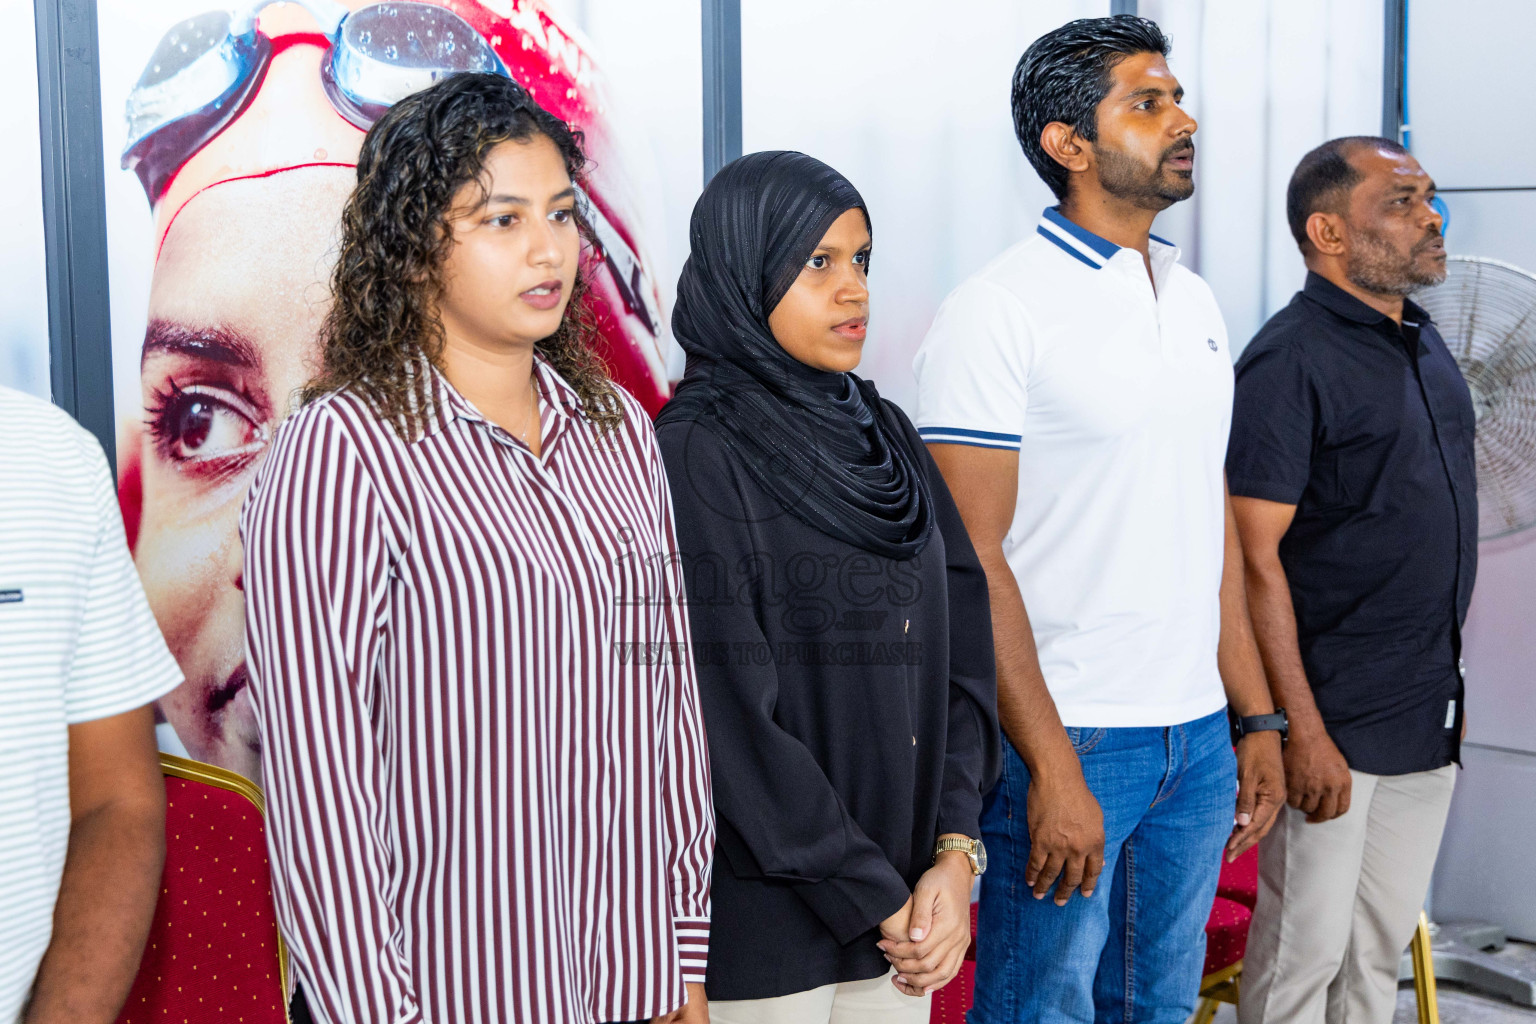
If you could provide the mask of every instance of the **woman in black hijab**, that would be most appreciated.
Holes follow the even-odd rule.
[[[835,170],[801,153],[773,152],[746,155],[718,172],[695,206],[672,326],[688,357],[686,376],[658,419],[658,434],[672,489],[712,768],[718,829],[707,989],[715,1024],[927,1021],[929,994],[956,974],[970,940],[970,883],[984,864],[978,823],[983,795],[997,776],[999,743],[986,579],[944,482],[906,416],[850,371],[859,361],[867,322],[870,222],[860,194]]]

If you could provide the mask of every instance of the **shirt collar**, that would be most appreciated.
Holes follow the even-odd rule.
[[[1372,307],[1316,272],[1308,271],[1302,292],[1304,296],[1343,318],[1353,322],[1368,325],[1389,324],[1395,331],[1397,327],[1386,314]],[[1404,321],[1422,326],[1432,319],[1422,307],[1405,298],[1403,316]]]
[[[428,364],[434,395],[434,409],[417,441],[422,441],[440,432],[456,420],[474,423],[488,422],[480,411],[452,385],[439,369]],[[576,390],[556,372],[542,355],[535,351],[533,365],[535,379],[540,391],[542,408],[555,417],[565,419],[583,414],[583,403]]]
[[[1120,251],[1122,247],[1067,219],[1061,212],[1059,206],[1046,208],[1037,227],[1037,232],[1075,259],[1095,269],[1101,269]],[[1176,260],[1179,252],[1175,244],[1155,235],[1149,235],[1153,245],[1151,254],[1155,263],[1160,263],[1169,254]]]

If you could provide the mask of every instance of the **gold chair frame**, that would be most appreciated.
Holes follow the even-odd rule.
[[[1419,1024],[1439,1024],[1436,980],[1434,972],[1431,937],[1427,915],[1421,911],[1410,947]],[[1206,976],[1202,981],[1200,995],[1202,999],[1190,1024],[1211,1024],[1221,1002],[1237,1005],[1240,995],[1243,960]]]

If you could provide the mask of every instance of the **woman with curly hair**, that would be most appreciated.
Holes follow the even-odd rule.
[[[275,439],[242,516],[250,688],[261,731],[277,914],[311,1013],[320,1021],[707,1021],[702,988],[708,938],[712,805],[667,486],[650,424],[638,402],[610,381],[594,352],[578,262],[585,234],[581,138],[502,75],[459,74],[397,103],[368,133],[344,215],[330,311],[321,331],[324,365]]]

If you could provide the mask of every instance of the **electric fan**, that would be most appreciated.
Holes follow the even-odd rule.
[[[1481,257],[1450,256],[1446,283],[1413,296],[1434,320],[1470,387],[1476,419],[1475,451],[1481,540],[1505,536],[1536,525],[1536,276],[1509,264]],[[1536,1006],[1536,971],[1526,964],[1495,956],[1508,939],[1502,926],[1484,922],[1459,922],[1433,925],[1434,976],[1505,997],[1524,1006]],[[1400,979],[1414,977],[1407,956],[1399,972]]]
[[[1536,525],[1536,276],[1510,264],[1482,257],[1452,256],[1448,259],[1446,283],[1412,296],[1429,313],[1457,361],[1470,388],[1476,416],[1475,456],[1478,487],[1480,540],[1501,537]]]

